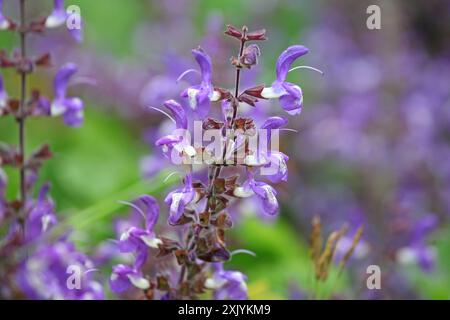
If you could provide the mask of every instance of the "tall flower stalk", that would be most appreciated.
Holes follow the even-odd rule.
[[[1,74],[0,78],[0,116],[11,116],[16,119],[18,127],[18,146],[1,143],[0,148],[0,224],[6,235],[0,234],[0,280],[2,287],[0,298],[63,299],[99,299],[103,297],[102,287],[94,280],[90,271],[94,271],[92,263],[85,255],[77,251],[72,243],[67,239],[67,235],[53,240],[49,236],[49,231],[57,222],[54,203],[49,195],[50,184],[46,183],[40,188],[36,200],[32,196],[40,168],[52,155],[49,145],[43,145],[29,155],[26,154],[26,125],[28,117],[57,116],[62,115],[66,124],[70,126],[79,126],[83,119],[83,103],[79,98],[67,97],[67,87],[70,79],[77,69],[75,65],[70,63],[62,66],[56,75],[54,81],[55,97],[52,101],[33,88],[29,95],[28,78],[38,67],[51,68],[51,53],[45,53],[35,58],[27,53],[27,40],[31,35],[44,33],[46,29],[64,25],[67,19],[79,19],[79,17],[70,17],[64,10],[63,0],[54,0],[54,11],[47,17],[26,22],[26,8],[27,0],[18,0],[19,18],[18,23],[3,14],[3,1],[0,1],[0,29],[15,32],[19,38],[19,50],[10,55],[3,49],[0,55],[0,68],[14,68],[20,76],[20,97],[16,99],[8,95]],[[19,182],[18,199],[9,201],[6,196],[7,177],[3,170],[3,166],[11,166],[19,171]],[[76,268],[83,276],[72,286],[67,283],[67,271],[71,268]],[[71,35],[80,40],[80,30],[70,30]]]
[[[128,203],[148,221],[144,228],[133,226],[123,232],[118,243],[121,252],[134,252],[135,260],[132,265],[121,264],[114,266],[110,281],[111,290],[120,294],[133,287],[140,288],[143,296],[149,299],[195,299],[207,292],[211,292],[213,297],[219,299],[247,299],[246,276],[240,272],[224,270],[223,263],[229,260],[234,252],[248,252],[244,250],[230,251],[227,246],[226,231],[234,225],[230,211],[234,210],[240,199],[252,197],[258,202],[260,215],[275,216],[279,209],[275,188],[263,180],[278,183],[287,180],[287,156],[276,149],[270,149],[278,136],[278,130],[287,124],[287,119],[279,116],[270,117],[258,125],[253,117],[239,117],[240,104],[247,104],[256,108],[260,99],[279,99],[283,109],[291,115],[299,113],[303,103],[301,88],[285,80],[292,64],[295,60],[309,51],[301,45],[291,46],[280,55],[276,68],[277,78],[270,87],[259,85],[240,91],[241,72],[257,65],[261,51],[257,45],[249,42],[266,40],[265,30],[250,31],[245,26],[241,29],[228,25],[225,34],[239,41],[238,55],[230,60],[235,70],[234,91],[213,85],[212,61],[210,57],[201,47],[191,51],[199,67],[199,71],[188,69],[177,80],[192,72],[198,72],[201,83],[186,88],[180,95],[188,101],[183,105],[174,100],[165,101],[163,105],[171,115],[158,108],[151,107],[168,116],[175,126],[175,131],[158,139],[155,143],[169,160],[183,168],[184,173],[183,186],[169,193],[164,200],[169,212],[168,223],[179,236],[175,239],[156,234],[154,230],[160,211],[155,198],[143,195],[133,203]],[[221,119],[209,117],[217,113],[212,107],[214,103],[221,103]],[[215,141],[207,146],[202,146],[205,135],[214,136]],[[191,132],[195,133],[201,131],[201,141],[191,141]],[[154,251],[154,259],[148,259],[149,250]],[[155,263],[164,267],[154,268]],[[258,135],[258,130],[267,132]],[[254,148],[255,140],[258,145]]]

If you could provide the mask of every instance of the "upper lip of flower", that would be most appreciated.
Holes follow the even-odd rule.
[[[282,53],[278,59],[276,65],[276,69],[277,81],[281,82],[285,82],[287,75],[289,71],[290,67],[295,60],[309,52],[307,48],[301,45],[295,45],[288,48],[284,51]]]

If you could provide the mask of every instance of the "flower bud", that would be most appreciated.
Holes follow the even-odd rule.
[[[261,29],[259,30],[253,31],[246,34],[246,39],[249,40],[260,41],[267,40],[266,35],[266,31],[265,29]]]
[[[244,67],[250,68],[258,63],[258,58],[260,55],[260,51],[259,47],[255,44],[254,44],[247,46],[244,50],[242,55],[240,59],[241,65],[246,66]]]

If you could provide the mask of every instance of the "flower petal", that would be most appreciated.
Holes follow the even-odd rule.
[[[54,82],[55,100],[64,99],[66,96],[66,92],[69,80],[76,73],[78,69],[76,65],[73,63],[68,63],[61,67],[57,73],[55,77]]]
[[[54,7],[52,12],[47,18],[45,22],[45,26],[48,28],[54,28],[58,27],[62,25],[66,22],[67,16],[68,16],[64,8],[64,0],[54,0]]]
[[[171,111],[176,123],[176,127],[178,128],[187,129],[187,119],[186,114],[183,107],[178,103],[174,100],[169,100],[165,102],[164,101],[164,106]]]
[[[298,58],[304,55],[310,51],[306,47],[299,45],[295,45],[288,48],[284,51],[282,53],[279,57],[276,66],[277,81],[281,82],[285,81],[289,70],[292,63]]]
[[[210,56],[208,55],[199,47],[198,49],[193,49],[192,52],[194,56],[195,59],[200,67],[202,79],[202,84],[206,84],[210,85],[212,81],[212,64]]]
[[[288,114],[293,115],[300,114],[302,110],[303,101],[303,97],[302,90],[298,86],[288,83],[286,83],[283,85],[286,90],[287,94],[280,97],[279,101],[281,106]]]

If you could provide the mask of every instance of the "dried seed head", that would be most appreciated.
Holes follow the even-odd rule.
[[[316,216],[313,217],[312,224],[312,230],[310,240],[311,257],[314,263],[317,264],[320,254],[322,245],[321,226],[321,222],[320,217],[316,215]]]
[[[352,255],[354,251],[362,236],[364,227],[362,226],[358,228],[353,239],[351,246],[344,256],[339,265],[339,275],[345,267],[345,266]]]

